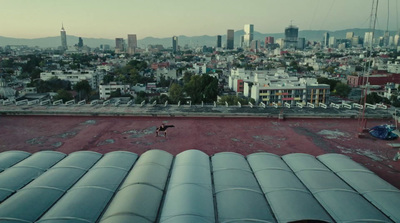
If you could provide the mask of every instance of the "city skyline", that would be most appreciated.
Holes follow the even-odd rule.
[[[51,0],[32,1],[24,0],[3,0],[0,12],[5,19],[0,21],[0,36],[20,38],[38,38],[59,35],[59,27],[63,24],[69,35],[98,38],[114,38],[124,36],[128,33],[136,33],[138,39],[149,37],[156,37],[160,38],[183,35],[189,36],[210,35],[220,35],[225,33],[227,29],[242,30],[244,24],[254,24],[255,31],[265,33],[275,33],[282,32],[291,23],[303,30],[335,30],[351,28],[368,28],[371,11],[372,1],[358,0],[328,0],[323,2],[318,0],[283,0],[278,2],[271,0],[254,0],[249,5],[237,0],[226,0],[216,1],[208,0],[196,2],[177,0],[173,3],[159,0],[139,1],[120,0],[117,4],[104,0],[90,0],[84,1],[70,0],[66,1],[60,0],[56,2]],[[381,1],[378,11],[377,29],[387,29],[388,1],[390,6],[389,15],[389,30],[397,30],[399,25],[397,19],[397,0]]]

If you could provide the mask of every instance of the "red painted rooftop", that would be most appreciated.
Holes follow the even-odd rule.
[[[348,119],[290,119],[284,120],[260,118],[236,118],[148,117],[119,117],[35,116],[0,116],[0,152],[11,150],[22,150],[32,153],[44,150],[53,150],[69,154],[76,151],[87,150],[105,153],[117,150],[130,151],[139,154],[152,149],[162,149],[174,155],[186,150],[195,149],[203,151],[209,155],[226,151],[235,152],[245,155],[258,152],[267,152],[282,155],[293,153],[307,153],[315,156],[328,153],[339,153],[347,155],[362,164],[393,185],[400,189],[400,161],[392,161],[398,150],[391,147],[387,143],[399,143],[399,140],[387,141],[374,138],[368,135],[362,138],[358,137],[358,120]],[[155,130],[162,122],[176,127],[168,129],[168,137],[155,137]],[[388,124],[388,120],[369,120],[367,124],[370,127],[383,124]]]

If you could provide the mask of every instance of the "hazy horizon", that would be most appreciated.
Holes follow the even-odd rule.
[[[369,28],[372,1],[362,0],[282,0],[278,2],[274,0],[254,0],[246,3],[238,0],[207,0],[201,1],[175,0],[171,1],[153,0],[144,1],[136,0],[122,0],[115,2],[104,0],[87,0],[83,1],[73,0],[2,0],[2,6],[0,12],[5,19],[0,20],[0,35],[5,37],[30,39],[59,36],[62,23],[68,35],[84,37],[85,38],[114,39],[118,37],[124,37],[128,34],[136,34],[139,40],[147,37],[164,38],[176,35],[193,36],[206,36],[225,35],[227,29],[242,30],[245,24],[254,24],[255,31],[262,33],[283,33],[285,27],[291,24],[298,26],[300,31],[305,30],[327,30],[331,31],[358,28]],[[389,11],[389,31],[398,30],[398,5],[397,0],[380,1],[376,29],[386,30]]]

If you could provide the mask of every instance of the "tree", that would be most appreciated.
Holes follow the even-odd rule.
[[[172,103],[179,103],[177,102],[183,99],[183,89],[179,84],[173,83],[169,89],[169,99],[170,99]]]
[[[147,96],[146,92],[142,91],[141,91],[137,93],[137,96],[135,100],[135,103],[138,104],[142,103],[142,101],[144,101],[148,102]]]
[[[109,74],[105,75],[103,78],[103,82],[104,84],[108,84],[113,81],[114,81],[114,76]]]
[[[74,90],[77,91],[79,96],[79,100],[83,100],[81,99],[83,98],[87,99],[92,89],[88,81],[87,80],[83,80],[79,82],[74,86]]]
[[[64,102],[69,101],[73,99],[73,97],[71,93],[63,89],[61,89],[57,91],[57,95],[52,99],[56,100],[54,101],[62,99]]]
[[[350,88],[347,84],[339,83],[337,84],[336,85],[334,90],[334,94],[339,96],[342,97],[347,97],[348,95],[351,91],[351,86]]]
[[[121,97],[121,89],[119,88],[117,89],[116,90],[111,92],[110,95],[110,97]]]

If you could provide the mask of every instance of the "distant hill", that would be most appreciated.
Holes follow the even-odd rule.
[[[36,46],[44,48],[56,48],[61,45],[61,40],[59,36],[33,39],[25,39],[5,37],[0,36],[0,46],[13,45],[19,45]],[[336,37],[337,39],[344,38],[347,32],[354,32],[356,36],[364,37],[365,32],[371,31],[368,29],[360,29],[356,28],[354,29],[350,29],[334,31],[320,30],[299,30],[299,37],[303,37],[307,40],[322,41],[324,32],[329,32],[331,37],[332,36]],[[182,36],[178,36],[178,44],[182,47],[186,45],[193,46],[216,46],[216,36],[206,36],[208,35],[190,37],[181,35]],[[137,40],[139,47],[144,48],[149,45],[160,44],[167,48],[172,46],[172,37],[163,38],[146,37],[146,38]],[[115,44],[115,40],[111,39],[93,38],[83,38],[84,45],[86,45],[92,48],[98,47],[101,45],[107,44],[114,48]],[[254,39],[263,41],[267,36],[271,36],[276,39],[285,37],[283,33],[266,33],[254,32]],[[68,45],[72,46],[78,43],[78,37],[68,35],[67,38]],[[235,31],[235,46],[239,45],[240,37],[245,34],[243,30]],[[378,36],[382,36],[384,32],[383,30],[376,30],[375,35]],[[226,41],[226,33],[222,34],[222,44],[225,45]],[[396,31],[391,31],[389,35],[395,35]]]

